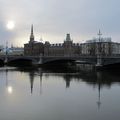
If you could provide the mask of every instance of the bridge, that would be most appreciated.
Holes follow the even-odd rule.
[[[7,55],[9,56],[3,55],[5,56],[0,56],[0,63],[3,64],[18,63],[24,61],[26,61],[26,63],[30,63],[34,65],[42,65],[54,62],[75,62],[81,64],[91,64],[96,66],[97,67],[101,67],[109,65],[118,64],[120,63],[120,55],[103,56],[98,55],[98,56],[83,55],[77,56],[17,56]]]

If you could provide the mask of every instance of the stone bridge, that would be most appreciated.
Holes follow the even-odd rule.
[[[0,56],[0,63],[6,64],[6,63],[8,64],[12,62],[15,63],[13,62],[24,61],[28,61],[32,63],[33,64],[40,65],[38,64],[42,65],[40,64],[45,64],[53,62],[57,62],[56,61],[58,62],[65,61],[63,62],[68,61],[74,61],[80,64],[80,63],[82,64],[83,63],[92,64],[98,67],[109,65],[116,64],[120,63],[120,55],[104,56],[89,56],[85,55],[79,56],[11,56],[7,55],[9,56]]]

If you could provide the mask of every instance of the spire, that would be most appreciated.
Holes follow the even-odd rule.
[[[33,24],[32,23],[31,29],[30,42],[33,42],[34,40],[33,28]]]
[[[33,25],[32,23],[31,30],[31,34],[33,34]]]

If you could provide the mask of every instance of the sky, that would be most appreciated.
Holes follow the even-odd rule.
[[[41,37],[44,41],[50,41],[50,43],[62,43],[65,39],[67,33],[70,33],[73,40],[73,42],[78,42],[80,43],[93,38],[93,37],[97,37],[98,30],[100,29],[103,35],[103,37],[111,37],[113,41],[120,42],[120,9],[119,4],[120,6],[120,1],[118,0],[0,0],[0,44],[5,45],[7,41],[9,45],[18,46],[22,46],[29,41],[30,31],[32,23],[34,27],[34,32],[35,40],[39,42]],[[13,21],[15,26],[12,30],[7,28],[6,26],[9,21]]]

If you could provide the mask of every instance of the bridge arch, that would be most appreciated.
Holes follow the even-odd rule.
[[[73,59],[68,58],[70,59],[62,58],[48,58],[50,59],[45,59],[43,60],[43,64],[56,63],[62,63],[73,62],[77,60]]]
[[[77,57],[47,57],[43,58],[43,64],[45,64],[55,62],[60,62],[58,61],[62,62],[60,61],[67,62],[72,62],[79,61],[79,63],[83,64],[87,63],[88,64],[95,64],[96,63],[96,59],[95,58],[91,58],[87,59],[89,58]]]
[[[17,57],[19,58],[14,58],[8,59],[8,65],[14,65],[23,66],[28,65],[32,65],[33,62],[36,62],[36,60],[32,58],[29,58],[25,57],[27,58],[23,57],[25,58],[21,57]]]
[[[0,59],[0,66],[3,66],[4,64],[4,60],[2,59]]]

